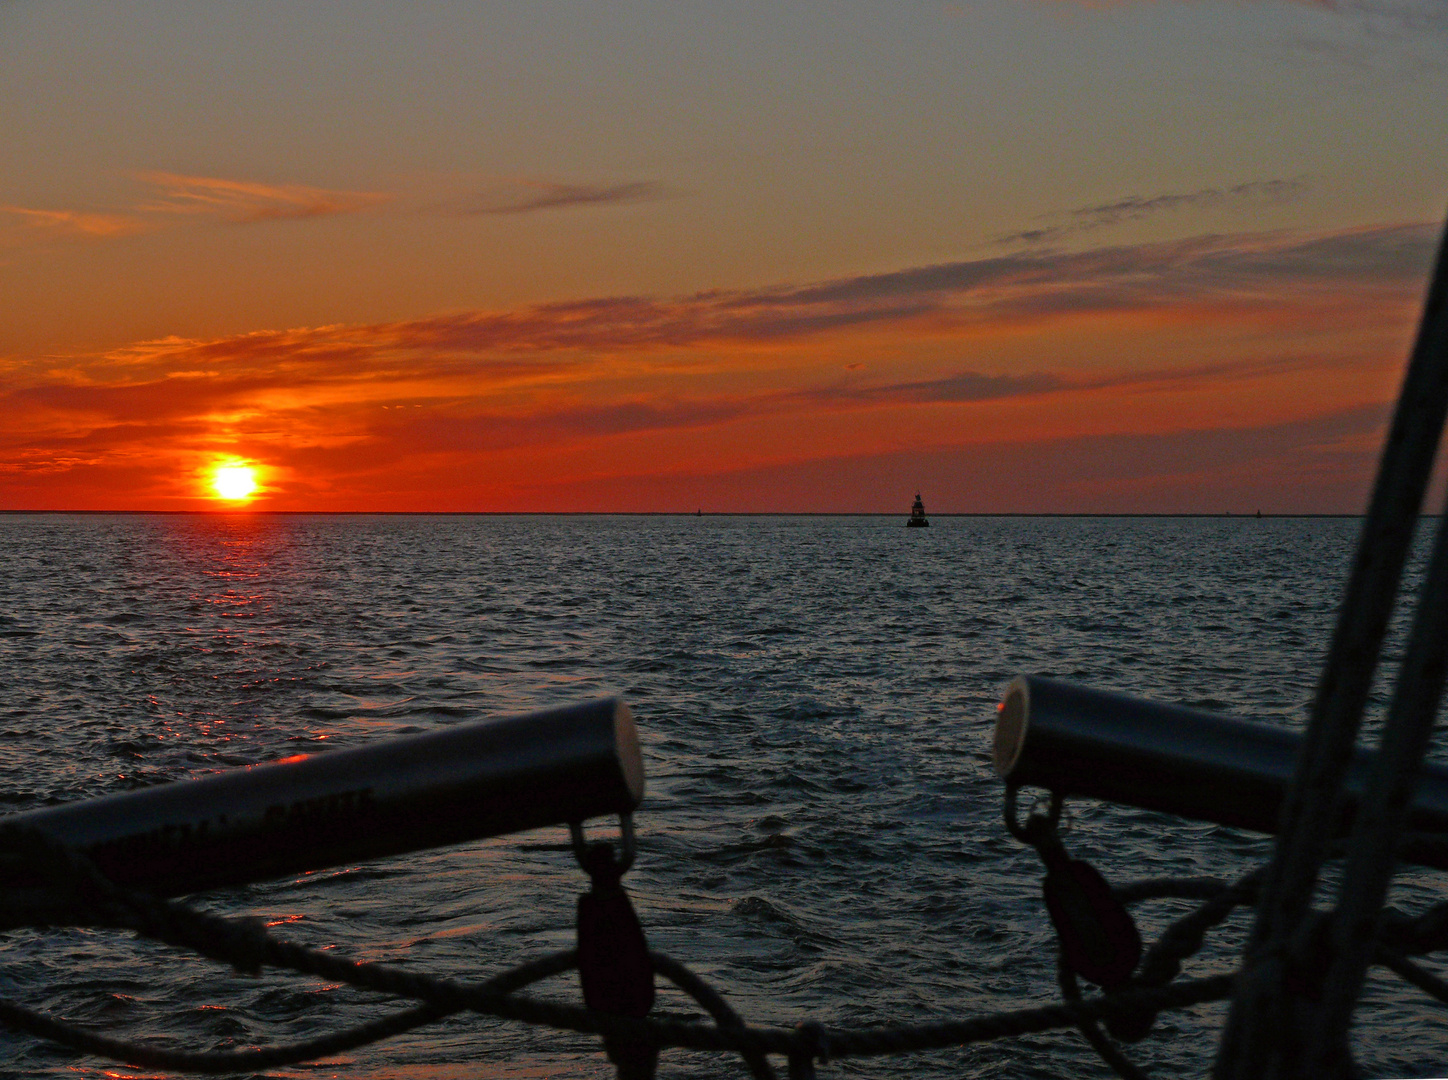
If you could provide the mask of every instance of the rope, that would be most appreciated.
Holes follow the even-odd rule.
[[[1377,962],[1389,968],[1406,981],[1428,994],[1442,1004],[1448,1005],[1448,981],[1430,973],[1401,954],[1383,946],[1379,946],[1376,952]]]
[[[1412,955],[1421,955],[1448,949],[1448,902],[1442,902],[1411,918],[1393,909],[1385,909],[1379,936],[1388,946]]]
[[[667,978],[707,1010],[721,1029],[736,1031],[745,1029],[745,1023],[721,995],[684,965],[661,953],[651,952],[650,956],[656,972]],[[776,1073],[762,1053],[752,1050],[741,1050],[741,1055],[756,1080],[776,1080]]]
[[[1244,963],[1246,970],[1223,1035],[1215,1073],[1222,1080],[1254,1080],[1268,1073],[1272,1060],[1297,1075],[1305,1036],[1298,1014],[1309,989],[1297,975],[1291,942],[1304,922],[1342,799],[1344,782],[1448,409],[1448,230],[1444,230],[1423,315],[1383,453],[1353,567],[1317,689],[1294,776],[1284,796],[1276,844]]]
[[[747,1025],[718,992],[678,960],[650,951],[652,967],[707,1011],[713,1024],[622,1016],[517,993],[538,981],[575,969],[576,950],[554,953],[477,982],[446,979],[376,963],[363,963],[273,937],[259,920],[222,917],[114,885],[85,858],[40,834],[0,830],[0,838],[24,849],[51,885],[12,896],[0,893],[0,926],[37,925],[79,925],[124,928],[252,973],[271,966],[421,1003],[414,1007],[341,1031],[271,1048],[208,1052],[177,1050],[107,1035],[0,998],[0,1024],[85,1052],[148,1068],[207,1074],[249,1072],[295,1064],[367,1045],[466,1011],[586,1034],[645,1041],[656,1046],[739,1053],[754,1078],[777,1080],[767,1055],[782,1055],[790,1062],[790,1077],[812,1077],[815,1061],[931,1051],[1074,1027],[1123,1078],[1146,1079],[1098,1027],[1099,1023],[1132,1025],[1144,1015],[1226,999],[1233,991],[1237,974],[1173,981],[1183,961],[1201,949],[1207,931],[1257,895],[1261,870],[1228,885],[1211,878],[1164,878],[1128,883],[1113,891],[1124,902],[1171,898],[1201,901],[1194,910],[1172,922],[1146,953],[1132,986],[1084,999],[1073,975],[1062,969],[1063,1002],[932,1023],[836,1029],[810,1022],[790,1027]],[[1448,903],[1412,917],[1394,913],[1386,921],[1378,961],[1441,1000],[1448,1001],[1448,984],[1413,964],[1406,956],[1448,946]],[[49,898],[55,906],[41,918],[41,898]]]
[[[1254,902],[1263,872],[1258,868],[1230,886],[1223,887],[1195,910],[1172,923],[1155,944],[1147,950],[1142,962],[1138,978],[1144,985],[1155,986],[1164,985],[1179,974],[1183,962],[1200,950],[1205,941],[1206,932],[1226,919],[1236,907]]]
[[[664,1047],[795,1056],[817,1052],[823,1042],[830,1058],[865,1057],[944,1049],[1073,1026],[1081,1016],[1096,1020],[1140,1008],[1162,1009],[1187,1007],[1225,998],[1231,992],[1232,976],[1224,975],[1179,983],[1163,991],[1138,991],[1092,998],[1070,1005],[1051,1005],[992,1013],[970,1019],[928,1024],[853,1029],[814,1028],[808,1040],[798,1029],[742,1026],[734,1030],[702,1024],[606,1016],[571,1007],[514,998],[518,1005],[546,1005],[551,1016],[533,1021],[574,1032],[651,1038]],[[295,1063],[344,1049],[351,1049],[441,1018],[440,1010],[424,1020],[415,1016],[427,1010],[416,1009],[336,1034],[286,1046],[254,1051],[194,1052],[164,1050],[142,1043],[108,1037],[0,998],[0,1023],[77,1049],[145,1067],[208,1073],[238,1072]],[[484,1014],[504,1015],[480,1000],[462,1006]]]
[[[1109,1039],[1096,1020],[1081,1013],[1077,1019],[1077,1028],[1098,1056],[1123,1080],[1149,1080],[1148,1075],[1126,1057],[1123,1051]],[[1078,1004],[1081,1000],[1081,990],[1077,979],[1062,955],[1057,966],[1058,982],[1065,1000],[1070,1004]]]
[[[1429,746],[1448,667],[1448,530],[1440,524],[1375,762],[1355,818],[1339,889],[1339,900],[1328,931],[1330,961],[1323,976],[1320,1001],[1308,1027],[1304,1067],[1312,1076],[1344,1071],[1340,1061],[1348,1059],[1346,1033],[1366,973],[1374,958],[1374,938],[1396,863],[1396,839],[1406,827],[1422,764]]]
[[[105,878],[88,859],[38,832],[0,828],[0,839],[24,856],[47,886],[6,897],[0,908],[0,926],[73,924],[127,929],[253,973],[268,965],[422,1003],[418,1006],[356,1027],[300,1042],[265,1049],[203,1053],[168,1049],[109,1036],[0,999],[0,1023],[77,1049],[145,1067],[200,1073],[244,1072],[287,1065],[355,1048],[431,1023],[463,1010],[583,1033],[648,1040],[659,1046],[740,1052],[752,1075],[768,1080],[776,1076],[765,1055],[778,1053],[790,1059],[792,1076],[828,1057],[872,1056],[944,1048],[1070,1026],[1140,1008],[1177,1008],[1226,996],[1231,979],[1222,977],[1044,1007],[1013,1010],[944,1023],[836,1030],[811,1022],[792,1029],[747,1026],[721,995],[680,962],[657,952],[648,954],[654,969],[698,1002],[715,1022],[711,1025],[619,1016],[517,994],[519,989],[576,967],[576,951],[556,953],[476,983],[442,979],[381,964],[362,963],[273,937],[258,920],[223,917],[119,887]],[[1140,883],[1130,888],[1143,896],[1199,895],[1207,883],[1191,880]]]

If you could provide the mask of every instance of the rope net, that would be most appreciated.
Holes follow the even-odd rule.
[[[44,886],[0,894],[0,929],[67,926],[124,929],[253,974],[269,968],[310,976],[415,1003],[371,1022],[302,1041],[256,1049],[203,1052],[169,1049],[79,1026],[0,997],[0,1024],[86,1053],[141,1067],[196,1074],[242,1073],[308,1062],[377,1042],[464,1012],[601,1037],[622,1077],[651,1076],[658,1051],[673,1048],[738,1054],[753,1077],[777,1077],[769,1057],[784,1057],[790,1078],[815,1076],[815,1065],[835,1059],[918,1053],[1074,1027],[1117,1074],[1131,1079],[1148,1075],[1129,1060],[1121,1044],[1145,1037],[1158,1013],[1227,999],[1234,993],[1236,972],[1179,979],[1185,964],[1234,910],[1256,904],[1263,874],[1261,867],[1232,882],[1208,878],[1162,878],[1131,882],[1110,890],[1110,902],[1124,906],[1162,899],[1197,901],[1197,906],[1170,923],[1154,943],[1144,948],[1129,977],[1099,995],[1085,996],[1064,945],[1059,970],[1061,1002],[940,1022],[844,1029],[807,1021],[790,1026],[747,1024],[715,989],[675,958],[649,950],[646,966],[697,1002],[713,1023],[684,1022],[588,1007],[521,993],[536,983],[580,968],[578,948],[540,957],[478,982],[444,978],[379,963],[366,963],[280,939],[257,920],[221,916],[113,884],[87,858],[32,829],[0,828],[0,843],[41,870]],[[1447,901],[1413,916],[1387,910],[1375,946],[1374,961],[1446,1005],[1448,983],[1413,962],[1415,958],[1448,948]],[[1052,815],[1032,814],[1020,829],[1038,846],[1058,844]],[[1431,846],[1448,844],[1443,837],[1416,835],[1409,843]]]

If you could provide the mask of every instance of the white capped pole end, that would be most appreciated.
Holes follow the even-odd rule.
[[[1017,676],[1007,687],[1002,700],[999,704],[993,739],[992,758],[995,769],[1002,779],[1008,780],[1024,749],[1029,724],[1030,704],[1029,679],[1025,676]]]
[[[642,800],[645,788],[644,770],[636,725],[631,711],[627,704],[620,699],[615,699],[614,716],[615,742],[621,776],[635,805]]]

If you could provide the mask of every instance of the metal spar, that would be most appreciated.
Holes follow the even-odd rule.
[[[502,719],[464,724],[347,749],[285,759],[183,781],[0,817],[0,826],[33,827],[86,854],[112,881],[165,897],[262,880],[292,873],[633,810],[644,795],[644,773],[633,716],[622,700],[609,699]],[[25,859],[0,850],[0,889],[33,885]]]
[[[1299,757],[1303,736],[1285,728],[1242,720],[1222,713],[1158,703],[1039,676],[1020,676],[1010,683],[1002,701],[994,732],[993,759],[997,771],[1009,785],[1029,785],[1261,832],[1276,832],[1283,797]],[[1423,833],[1448,834],[1448,767],[1424,765],[1410,815],[1410,828]],[[1345,835],[1376,755],[1358,749],[1350,766],[1335,833]],[[1410,846],[1402,853],[1405,859],[1448,870],[1443,845],[1428,845],[1419,850]]]

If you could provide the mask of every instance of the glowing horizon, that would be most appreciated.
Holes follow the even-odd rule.
[[[0,101],[20,166],[0,186],[0,284],[13,317],[0,326],[0,509],[209,509],[220,495],[196,463],[228,461],[262,470],[235,505],[260,510],[896,511],[921,487],[932,512],[1355,512],[1361,508],[1418,316],[1446,185],[1432,151],[1448,130],[1414,73],[1448,61],[1448,16],[1406,0],[1398,18],[1349,0],[1333,9],[1299,3],[1085,6],[1038,0],[987,0],[969,8],[928,4],[892,20],[866,5],[681,13],[625,4],[607,16],[564,18],[562,12],[372,12],[351,21],[313,10],[284,25],[265,14],[125,5],[110,49],[137,77],[118,95],[102,80],[61,78],[96,66],[71,13],[6,8],[12,78],[38,91]],[[215,79],[199,80],[184,56],[212,56]],[[87,103],[73,124],[62,102]]]

